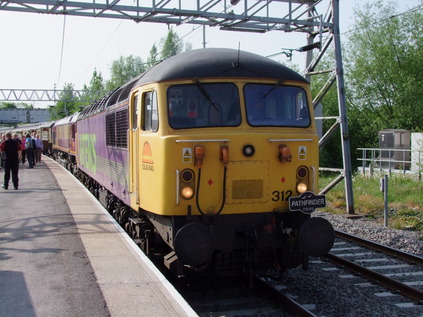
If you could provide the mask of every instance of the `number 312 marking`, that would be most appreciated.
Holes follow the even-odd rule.
[[[272,192],[273,198],[272,196],[272,201],[288,201],[291,196],[292,196],[292,191],[290,190],[286,190],[288,191],[274,191]]]

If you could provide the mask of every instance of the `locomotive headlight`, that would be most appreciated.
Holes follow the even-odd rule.
[[[244,156],[249,157],[253,156],[255,152],[255,149],[253,145],[249,144],[245,145],[244,144],[242,151],[244,155]]]
[[[299,194],[301,194],[308,190],[309,184],[309,169],[305,166],[299,166],[297,169],[296,173],[297,179],[297,184],[296,189]]]
[[[194,194],[194,189],[192,187],[188,186],[185,186],[181,188],[181,196],[182,198],[187,200],[192,198]]]
[[[193,170],[189,169],[185,169],[180,173],[179,186],[179,193],[182,198],[186,200],[192,199],[195,193],[195,175]]]
[[[299,182],[297,185],[297,192],[301,194],[307,191],[307,189],[308,189],[306,184],[302,182]]]

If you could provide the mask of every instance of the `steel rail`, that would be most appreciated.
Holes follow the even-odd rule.
[[[423,292],[400,282],[387,277],[382,274],[376,272],[368,269],[348,260],[341,258],[330,253],[322,257],[326,259],[337,266],[341,266],[350,271],[354,273],[357,273],[369,280],[374,282],[382,286],[411,299],[417,301],[423,301]]]
[[[423,257],[405,252],[383,245],[376,242],[364,239],[344,232],[335,230],[337,236],[341,238],[368,248],[373,250],[382,252],[382,253],[390,255],[409,263],[423,267]]]
[[[390,278],[384,275],[359,265],[351,261],[342,258],[330,253],[329,253],[321,258],[323,258],[338,266],[340,266],[354,273],[357,273],[369,280],[389,289],[394,292],[402,295],[416,301],[423,301],[423,292],[417,289]],[[340,231],[335,231],[336,235],[340,238],[373,250],[378,251],[386,255],[392,256],[409,263],[420,266],[423,266],[423,258],[416,255],[411,254],[365,239]]]
[[[257,276],[253,276],[253,282],[254,288],[256,288],[263,291],[267,294],[284,308],[286,312],[294,316],[303,317],[317,317],[317,316],[286,295],[282,293],[267,283],[261,278]]]

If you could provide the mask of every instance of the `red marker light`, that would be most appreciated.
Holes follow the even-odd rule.
[[[199,168],[202,168],[203,161],[205,154],[205,150],[204,146],[195,146],[194,151],[195,162],[195,166]]]
[[[283,163],[287,162],[291,162],[292,157],[290,148],[286,145],[284,144],[280,144],[278,147],[278,157],[279,161]]]

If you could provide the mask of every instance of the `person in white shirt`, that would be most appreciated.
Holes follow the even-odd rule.
[[[43,143],[41,139],[40,139],[38,134],[36,134],[35,137],[36,148],[35,151],[35,162],[37,163],[41,162],[41,155],[43,151]]]

